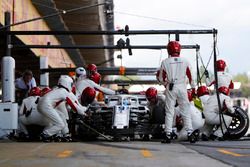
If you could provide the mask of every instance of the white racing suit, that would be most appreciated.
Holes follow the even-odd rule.
[[[69,116],[68,112],[69,108],[68,110],[69,106],[68,108],[67,103],[66,101],[63,101],[57,105],[55,109],[56,110],[63,121],[64,125],[64,127],[61,131],[61,133],[64,137],[65,136],[69,134],[69,130],[67,120],[69,120]]]
[[[221,72],[221,71],[217,73],[218,75],[218,88],[222,87],[226,87],[230,89],[234,89],[234,85],[232,81],[232,77],[229,73],[225,72]],[[214,77],[210,77],[212,78],[206,78],[206,84],[207,86],[211,86],[211,85],[215,84],[215,80]]]
[[[89,87],[93,88],[97,91],[103,92],[104,94],[113,95],[115,94],[115,91],[111,90],[112,89],[105,88],[97,84],[93,81],[87,78],[82,78],[80,77],[75,84],[76,97],[77,97],[79,101],[80,101],[82,93],[83,92],[85,88]]]
[[[202,111],[201,111],[204,117],[205,117],[204,112],[204,106],[207,105],[208,99],[212,96],[208,95],[202,95],[204,96],[200,96],[199,99],[201,100],[202,106]],[[200,132],[202,132],[199,134],[203,134],[204,131],[207,131],[205,130],[206,128],[204,125],[205,125],[205,121],[204,123],[202,128],[200,128]]]
[[[203,108],[205,108],[203,107],[207,104],[209,97],[210,99],[210,95],[202,95],[204,96],[200,96],[199,99],[201,100]]]
[[[48,119],[52,124],[52,126],[46,126],[43,132],[46,135],[51,136],[58,133],[65,128],[65,124],[63,120],[60,116],[57,110],[55,109],[58,103],[62,101],[66,101],[67,104],[75,111],[79,114],[81,115],[85,115],[85,110],[86,112],[87,108],[82,106],[78,101],[76,97],[72,92],[68,92],[65,88],[59,88],[59,87],[54,89],[40,98],[39,102],[37,107],[39,112],[48,118]]]
[[[49,126],[50,124],[48,120],[44,118],[44,116],[37,111],[37,105],[40,97],[38,96],[31,96],[24,99],[21,106],[19,110],[19,119],[18,117],[19,124],[19,128],[20,132],[22,132],[27,135],[28,135],[28,131],[26,127],[28,125],[36,125],[45,126]]]
[[[221,125],[220,120],[219,110],[217,98],[216,94],[214,95],[213,95],[208,99],[207,103],[204,107],[205,123],[203,130],[204,129],[203,133],[207,136],[211,136],[210,135],[212,132],[215,125]],[[234,113],[234,109],[230,102],[230,97],[220,93],[219,95],[222,108],[223,111],[226,112]],[[226,127],[222,121],[222,128],[224,133],[227,132],[226,126],[228,127],[230,124],[232,120],[232,117],[224,114],[224,116]],[[215,136],[219,137],[223,137],[223,135],[220,126],[214,133]]]
[[[174,114],[174,110],[176,102],[177,101],[181,110],[183,114],[184,127],[187,132],[190,133],[193,131],[191,120],[191,115],[189,111],[190,106],[187,94],[186,75],[188,78],[192,88],[196,87],[195,86],[192,77],[190,65],[187,60],[181,57],[171,57],[164,60],[163,61],[161,65],[159,75],[157,78],[166,88],[165,92],[166,98],[166,103],[165,108],[166,112],[165,123],[165,128],[166,134],[170,134],[172,131],[173,120]],[[170,90],[170,85],[174,83],[172,90]]]
[[[202,116],[202,112],[198,109],[195,107],[193,103],[188,104],[190,105],[188,113],[189,111],[191,115],[192,125],[193,129],[200,129],[204,126],[205,120]],[[180,132],[176,135],[178,135],[178,140],[185,140],[189,139],[187,137],[187,130],[186,132],[185,128],[182,128]],[[176,110],[176,115],[181,115],[181,117],[183,113],[181,112],[179,107],[176,107],[175,112]]]

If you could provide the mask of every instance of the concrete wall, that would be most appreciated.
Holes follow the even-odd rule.
[[[10,12],[12,16],[11,23],[16,23],[24,20],[28,20],[34,18],[40,17],[40,15],[36,9],[33,5],[30,0],[0,0],[0,22],[3,26],[4,22],[4,14],[5,10]],[[66,52],[62,49],[32,49],[32,52],[37,56],[48,56],[49,64],[49,66],[54,67],[75,67],[75,65]],[[27,36],[18,36],[18,38],[26,44],[31,44],[46,45],[48,41],[52,45],[56,45],[60,44],[58,40],[53,36],[47,36],[49,35],[41,36],[29,36],[25,35]],[[50,30],[47,24],[42,20],[32,22],[12,27],[11,30],[24,30],[26,31],[31,30],[29,31],[36,30]]]

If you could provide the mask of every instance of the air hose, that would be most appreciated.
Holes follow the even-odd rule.
[[[222,126],[220,126],[223,136],[225,135],[225,134],[222,127],[223,125],[224,124],[226,128],[228,133],[229,133],[228,128],[226,125],[223,113],[221,104],[220,97],[218,90],[218,77],[217,72],[218,72],[216,64],[217,60],[216,48],[217,40],[217,31],[218,30],[214,29],[213,38],[214,42],[213,40],[213,44],[214,60],[214,71],[215,83],[214,85],[217,98],[219,111],[220,125]]]

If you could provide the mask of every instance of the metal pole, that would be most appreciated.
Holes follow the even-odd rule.
[[[6,43],[5,54],[3,55],[7,56],[11,56],[11,46],[10,48],[11,44],[11,35],[10,35],[5,32],[10,32],[10,27],[6,27],[4,31],[1,32],[6,33],[5,36],[6,34],[6,40],[5,38]],[[6,12],[4,13],[5,19],[5,25],[9,25],[11,20],[9,19],[11,19],[10,12]]]
[[[126,68],[125,76],[126,75],[155,75],[157,70],[157,68]],[[120,75],[119,72],[119,67],[107,67],[109,68],[102,67],[98,67],[98,72],[103,75]],[[40,72],[43,73],[49,72],[50,73],[66,73],[70,72],[75,71],[75,68],[49,68],[44,69],[40,69]]]
[[[175,39],[176,41],[180,41],[180,35],[176,33],[175,35]]]
[[[151,35],[156,34],[154,35],[173,34],[212,34],[216,31],[217,34],[217,30],[213,29],[209,30],[204,30],[206,29],[202,30],[132,30],[127,31],[127,32],[123,30],[113,31],[11,31],[7,32],[7,34],[12,35]]]
[[[200,85],[201,87],[201,79],[199,69],[199,63],[198,58],[199,60],[199,54],[198,56],[199,52],[199,49],[196,49],[196,62],[197,76],[197,85],[199,86]]]
[[[101,84],[133,84],[137,85],[148,84],[158,84],[158,81],[156,80],[112,80],[114,81],[108,80],[105,80],[101,81]]]
[[[1,68],[2,68],[1,72],[2,84],[2,102],[14,102],[15,100],[15,87],[14,83],[15,79],[15,61],[11,55],[11,36],[7,34],[5,36],[5,43],[6,41],[4,57],[2,59],[2,64]],[[10,12],[5,12],[4,17],[5,15],[5,25],[6,25],[10,24],[11,18]],[[10,27],[6,27],[8,28],[1,32],[10,31]]]
[[[125,46],[109,45],[104,46],[100,45],[73,45],[75,46],[69,45],[12,45],[13,49],[18,49],[35,48],[39,48],[56,49],[166,49],[166,45],[135,45]],[[182,45],[182,49],[196,49],[200,46],[194,45]]]

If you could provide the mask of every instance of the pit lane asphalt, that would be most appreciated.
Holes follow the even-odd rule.
[[[233,166],[240,167],[249,167],[250,165],[250,138],[247,138],[236,141],[222,141],[224,142],[218,141],[199,142],[195,144],[182,143],[186,146],[186,147],[196,151],[201,154],[203,154],[212,158]]]
[[[19,142],[14,142],[6,140],[0,140],[0,167],[70,167],[94,167],[98,166],[107,167],[123,167],[127,166],[132,167],[156,167],[160,166],[169,167],[227,167],[231,166],[244,167],[249,166],[250,162],[250,140],[213,142],[199,142],[194,144],[190,144],[187,142],[166,144],[162,144],[158,141],[148,142],[137,141],[125,142],[103,142],[105,141],[87,142],[59,143]]]

